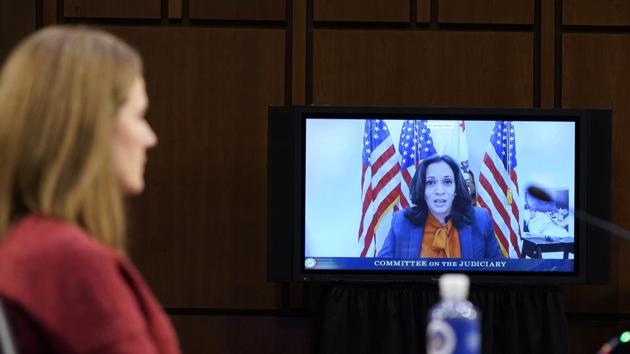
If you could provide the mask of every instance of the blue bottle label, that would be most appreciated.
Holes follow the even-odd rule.
[[[446,319],[444,320],[431,320],[427,328],[427,354],[479,354],[481,351],[481,342],[479,322],[466,319]]]

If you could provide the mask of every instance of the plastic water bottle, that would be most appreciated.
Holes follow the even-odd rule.
[[[463,274],[445,274],[440,277],[439,282],[440,293],[442,300],[431,308],[428,315],[427,340],[427,354],[481,354],[480,313],[472,303],[467,300],[469,285],[469,278]]]

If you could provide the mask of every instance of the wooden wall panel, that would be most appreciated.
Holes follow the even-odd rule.
[[[292,104],[306,104],[306,49],[307,17],[307,0],[293,0],[292,43],[292,92]]]
[[[626,0],[563,0],[563,25],[630,25],[630,2]]]
[[[630,68],[630,34],[565,34],[563,38],[562,95],[563,108],[600,108],[613,109],[612,176],[594,176],[595,183],[610,183],[613,189],[611,205],[613,222],[630,229],[630,188],[627,182],[630,178],[630,141],[627,137],[630,130]],[[613,240],[612,246],[613,266],[613,281],[611,286],[595,287],[590,291],[572,291],[568,294],[569,300],[573,299],[574,311],[624,313],[630,313],[630,278],[624,270],[630,269],[630,243],[621,241]]]
[[[353,31],[319,30],[314,33],[314,104],[364,105],[414,105],[482,107],[487,106],[529,107],[532,102],[532,35],[528,33],[454,32],[416,31]]]
[[[64,14],[66,17],[79,18],[160,18],[161,5],[159,0],[117,0],[101,1],[79,0],[64,0]]]
[[[417,7],[416,20],[421,23],[427,23],[431,21],[431,0],[417,0]]]
[[[168,3],[168,17],[172,19],[180,19],[182,16],[182,0],[169,0]]]
[[[439,22],[452,23],[477,23],[500,24],[533,24],[534,0],[440,0],[438,9],[439,17]]]
[[[18,42],[35,29],[35,9],[32,2],[16,1],[0,1],[0,63],[4,63],[4,61],[11,50]]]
[[[212,1],[202,0],[190,0],[190,17],[194,19],[208,19],[231,20],[267,20],[284,21],[286,16],[285,0],[240,0],[236,1],[232,0],[216,0]]]
[[[57,12],[58,0],[42,0],[42,26],[46,26],[55,24],[57,20]]]
[[[387,22],[408,22],[410,18],[410,4],[409,0],[313,0],[314,21],[364,21]]]
[[[136,45],[144,56],[150,105],[148,118],[159,138],[158,148],[149,153],[145,193],[133,201],[131,213],[136,225],[131,225],[132,255],[163,304],[170,307],[231,308],[277,308],[276,286],[266,282],[266,115],[268,105],[282,105],[284,97],[284,30],[257,29],[168,27],[113,27],[108,29]]]
[[[233,316],[173,316],[172,319],[180,340],[183,353],[199,354],[206,353],[246,353],[269,354],[285,353],[298,354],[308,354],[312,352],[311,347],[312,338],[311,320],[306,318],[285,318],[263,317]]]
[[[557,68],[555,64],[556,60],[555,35],[556,16],[555,9],[555,3],[551,1],[542,1],[541,8],[540,41],[541,42],[540,49],[540,85],[541,107],[546,108],[550,108],[554,107],[555,91],[555,77]]]

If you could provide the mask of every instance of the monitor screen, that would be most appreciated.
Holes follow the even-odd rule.
[[[312,114],[304,116],[303,133],[303,215],[302,269],[303,273],[334,272],[399,272],[403,273],[461,271],[472,273],[519,272],[530,273],[572,273],[576,271],[576,225],[572,210],[576,204],[577,180],[576,152],[578,121],[569,117],[517,117],[500,121],[466,115],[465,120],[426,116],[385,117],[371,116],[320,116]],[[552,197],[553,201],[541,201],[526,193],[529,185],[542,186]]]

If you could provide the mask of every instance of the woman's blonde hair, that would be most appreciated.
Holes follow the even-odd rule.
[[[56,26],[46,28],[31,35],[15,48],[6,61],[0,75],[0,237],[6,233],[11,223],[25,213],[36,213],[64,220],[78,225],[103,244],[124,253],[125,249],[125,223],[121,188],[117,183],[112,160],[112,142],[113,124],[118,110],[127,98],[133,82],[142,75],[142,62],[137,52],[124,42],[105,32],[89,28]]]

